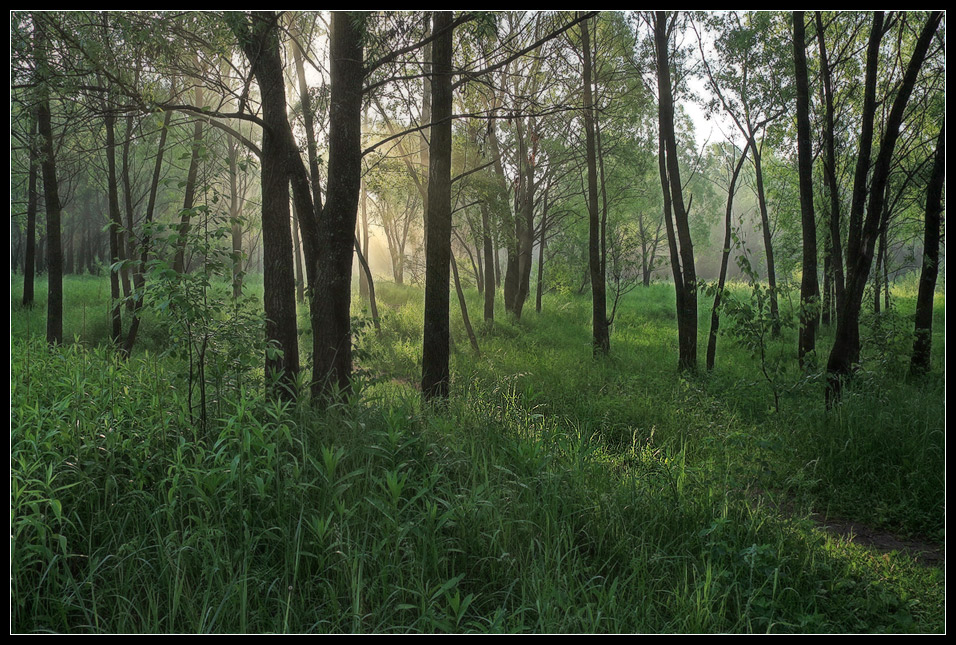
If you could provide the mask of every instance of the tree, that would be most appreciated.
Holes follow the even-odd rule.
[[[23,269],[24,278],[22,304],[26,306],[32,306],[34,299],[34,283],[36,268],[35,248],[36,244],[36,222],[38,195],[37,190],[38,168],[36,147],[37,127],[36,109],[31,119],[30,136],[28,142],[29,169],[28,170],[26,244]]]
[[[929,371],[932,339],[933,303],[939,264],[939,251],[943,185],[945,181],[945,121],[940,127],[931,177],[926,192],[924,241],[923,246],[923,258],[917,300],[915,319],[915,335],[911,359],[910,370],[912,374],[918,375]]]
[[[869,166],[874,130],[873,124],[880,44],[884,33],[882,12],[875,12],[868,44],[863,107],[863,126],[861,130],[858,161],[851,206],[847,250],[847,278],[844,304],[838,311],[836,335],[827,363],[827,384],[825,396],[828,406],[840,397],[843,382],[851,373],[854,364],[858,361],[860,352],[859,319],[863,296],[872,262],[874,249],[880,226],[890,166],[908,100],[942,17],[941,11],[929,15],[921,30],[883,129],[875,163],[870,174]]]
[[[47,17],[43,14],[33,14],[35,34],[34,45],[36,55],[38,96],[37,103],[37,127],[40,139],[41,170],[43,179],[46,217],[48,270],[47,340],[50,344],[61,344],[63,340],[63,258],[61,240],[61,212],[50,104],[50,85],[53,79],[48,57],[48,36]]]
[[[817,268],[816,224],[813,200],[812,152],[811,145],[809,98],[809,87],[806,56],[804,13],[794,11],[793,44],[795,69],[798,160],[803,247],[801,290],[801,306],[798,356],[801,364],[815,351],[815,338],[819,315],[818,311],[819,291]]]
[[[677,23],[677,16],[658,11],[653,14],[652,23],[655,44],[659,107],[658,111],[659,131],[660,178],[664,195],[665,215],[677,301],[679,356],[679,368],[683,371],[695,372],[697,368],[697,281],[693,247],[690,235],[688,210],[684,202],[675,134],[673,90],[670,67],[669,41]]]
[[[583,112],[586,142],[588,214],[589,227],[588,248],[588,260],[592,294],[592,337],[593,351],[595,355],[606,354],[610,351],[609,330],[606,307],[606,279],[602,254],[604,242],[598,203],[597,168],[592,89],[592,60],[588,21],[581,21],[581,37],[583,60]]]
[[[436,37],[432,44],[431,119],[429,158],[428,199],[426,209],[426,258],[425,317],[423,331],[422,377],[422,393],[425,400],[444,399],[448,397],[450,381],[449,358],[449,287],[451,252],[451,153],[453,29],[451,12],[435,12],[432,28]]]
[[[265,364],[267,378],[277,380],[277,395],[283,398],[295,397],[294,385],[299,369],[298,342],[294,288],[293,247],[290,226],[289,178],[292,134],[286,110],[285,86],[279,43],[278,16],[272,12],[256,12],[251,16],[228,14],[227,19],[249,62],[260,89],[263,126],[261,161],[261,188],[264,265],[263,286],[267,340],[275,345],[267,349]]]

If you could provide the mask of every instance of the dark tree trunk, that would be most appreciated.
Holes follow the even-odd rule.
[[[32,306],[34,301],[34,286],[36,270],[36,220],[38,200],[37,187],[38,169],[36,147],[37,119],[35,111],[31,121],[29,152],[26,240],[23,271],[23,293],[22,304],[28,307]]]
[[[866,198],[866,184],[868,163],[862,167],[858,165],[851,212],[847,252],[847,280],[844,305],[839,312],[835,340],[828,360],[826,398],[828,405],[840,396],[843,380],[850,375],[854,364],[860,359],[859,317],[884,207],[885,193],[892,158],[899,135],[904,112],[919,72],[941,19],[941,12],[934,12],[928,19],[921,32],[885,124],[877,158],[871,174],[868,204]],[[864,90],[864,120],[861,132],[860,157],[869,160],[873,134],[873,114],[879,47],[882,35],[882,13],[876,12],[868,48],[866,82]],[[863,210],[864,202],[866,206],[865,221]]]
[[[816,11],[817,37],[820,54],[820,62],[825,108],[825,120],[823,145],[824,149],[823,161],[824,165],[824,174],[829,200],[829,241],[828,250],[830,265],[834,305],[837,310],[843,305],[845,280],[844,275],[841,228],[841,208],[836,170],[836,159],[834,137],[835,122],[832,83],[821,13]]]
[[[745,147],[734,168],[728,188],[728,195],[725,208],[724,239],[722,250],[718,281],[713,304],[706,356],[706,369],[709,371],[713,369],[715,362],[716,345],[719,328],[719,313],[723,292],[725,286],[732,241],[732,210],[737,181],[749,148],[753,140],[751,139]]]
[[[938,274],[943,185],[945,181],[945,121],[940,129],[932,172],[926,195],[923,260],[918,293],[915,320],[915,335],[910,368],[912,374],[917,375],[929,372],[931,362],[931,352],[934,292]]]
[[[275,383],[274,396],[291,399],[296,396],[295,385],[299,368],[289,184],[291,156],[283,70],[280,52],[278,18],[274,12],[255,12],[249,25],[241,24],[244,18],[230,18],[248,58],[260,89],[264,127],[261,155],[261,183],[264,305],[266,318],[266,340],[272,347],[266,351],[265,366],[267,379]],[[348,239],[351,248],[351,227]]]
[[[423,338],[422,394],[426,400],[448,398],[450,385],[449,346],[449,299],[451,248],[451,133],[452,111],[451,66],[453,45],[452,12],[435,12],[433,16],[433,32],[436,36],[432,46],[431,114],[432,124],[430,133],[428,195],[427,203],[425,308]]]
[[[761,217],[761,225],[764,244],[770,300],[770,310],[772,319],[774,323],[773,328],[774,334],[779,334],[780,330],[775,260],[772,238],[772,231],[770,223],[762,172],[762,158],[760,149],[762,146],[754,145],[753,157],[755,172],[755,179],[759,210]]]
[[[166,140],[172,112],[167,110],[164,115],[153,172],[144,220],[142,239],[140,243],[140,258],[138,266],[133,275],[133,285],[136,293],[129,330],[125,338],[123,346],[123,354],[129,357],[138,334],[141,317],[139,313],[143,305],[145,282],[145,271],[149,256],[151,241],[150,228],[154,218],[154,213],[160,180]]]
[[[34,14],[35,40],[39,94],[37,106],[37,119],[40,142],[41,169],[43,180],[46,211],[46,226],[48,269],[47,340],[49,344],[61,344],[63,340],[63,308],[61,226],[61,206],[58,189],[49,97],[49,72],[47,54],[45,18]]]
[[[662,183],[669,195],[665,197],[665,212],[673,211],[673,232],[669,226],[668,231],[673,263],[678,264],[674,271],[680,273],[680,280],[676,281],[679,349],[679,368],[683,371],[695,372],[697,367],[697,282],[693,248],[690,236],[688,213],[683,201],[674,124],[674,107],[669,63],[668,44],[669,35],[668,20],[664,12],[658,11],[655,15],[655,41],[657,60],[660,132],[662,153]]]
[[[109,228],[110,277],[111,298],[112,300],[110,313],[111,341],[118,346],[122,340],[121,302],[119,269],[114,266],[120,261],[120,231],[122,224],[118,200],[118,189],[115,158],[115,118],[112,114],[108,113],[105,120],[106,130],[106,149],[108,172],[108,207],[110,223]]]
[[[487,322],[493,322],[494,318],[494,308],[496,292],[496,287],[494,278],[495,268],[495,255],[487,205],[483,202],[480,207],[481,211],[482,227],[482,235],[484,259],[484,263],[487,277],[485,282],[484,299],[484,320]]]
[[[454,254],[450,254],[450,260],[452,273],[457,296],[458,298],[463,321],[470,343],[476,355],[480,356],[480,351],[476,336],[473,330],[468,313],[467,306],[460,280],[456,260],[455,262]]]
[[[591,48],[588,21],[584,20],[581,24],[583,63],[583,110],[586,144],[589,227],[589,271],[592,293],[592,349],[595,356],[608,354],[610,350],[609,333],[606,305],[606,283],[603,269],[601,225],[598,198],[596,146],[593,109]]]
[[[194,124],[194,128],[190,161],[184,191],[184,199],[180,219],[179,234],[180,238],[177,243],[173,269],[177,272],[182,273],[187,270],[185,254],[186,241],[190,228],[190,221],[194,204],[199,162],[199,156],[203,133],[202,120],[197,118]],[[202,107],[203,99],[203,91],[197,88],[196,93],[197,104]],[[262,198],[265,209],[266,195],[263,194]],[[263,110],[265,111],[266,98],[263,98]],[[263,134],[263,147],[267,135]],[[263,157],[267,156],[263,149]],[[265,223],[262,228],[265,232]]]
[[[819,320],[819,288],[817,274],[816,224],[813,199],[812,155],[809,106],[809,88],[805,44],[804,12],[796,11],[794,15],[794,59],[795,65],[798,161],[798,166],[803,242],[800,329],[799,333],[798,354],[801,367],[805,364],[807,356],[815,353],[816,332]]]
[[[349,392],[352,366],[350,316],[352,265],[355,242],[355,231],[361,182],[361,144],[362,94],[364,79],[363,25],[358,14],[333,12],[330,47],[331,59],[331,79],[329,153],[327,201],[313,227],[307,227],[304,215],[301,220],[307,238],[310,234],[308,228],[314,228],[316,244],[305,244],[307,265],[315,265],[315,278],[309,273],[312,297],[310,305],[314,343],[312,392],[315,399],[328,400],[334,391]]]

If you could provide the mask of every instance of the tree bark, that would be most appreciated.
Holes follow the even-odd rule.
[[[245,23],[245,18],[228,18],[245,51],[260,89],[263,124],[263,140],[261,152],[261,184],[263,263],[263,294],[266,319],[266,339],[271,347],[266,350],[265,369],[272,396],[285,399],[295,399],[295,385],[299,369],[289,185],[291,154],[288,138],[291,132],[286,111],[285,85],[279,43],[278,17],[272,12],[254,12],[250,25]],[[351,228],[348,242],[351,248]]]
[[[841,226],[841,206],[836,171],[836,160],[834,136],[835,122],[832,82],[823,23],[821,14],[818,10],[815,15],[820,56],[821,80],[823,87],[825,119],[823,145],[824,176],[829,199],[829,243],[828,252],[830,259],[830,274],[836,310],[842,306],[845,282],[843,260]]]
[[[63,341],[63,310],[61,226],[61,206],[58,187],[49,98],[49,67],[47,53],[45,18],[33,13],[35,32],[35,46],[37,58],[38,93],[37,114],[38,132],[40,136],[41,173],[43,178],[46,213],[46,226],[48,270],[47,343],[60,345]]]
[[[451,68],[453,45],[452,12],[434,12],[433,17],[433,33],[437,36],[432,44],[431,116],[432,120],[429,156],[428,200],[426,210],[426,270],[423,342],[422,392],[425,400],[447,399],[450,387],[449,300],[451,249],[451,133],[452,111]]]
[[[592,293],[592,351],[595,356],[608,354],[610,350],[609,333],[606,305],[606,283],[602,258],[601,227],[598,199],[596,147],[593,108],[592,83],[592,61],[588,21],[581,21],[581,30],[583,61],[583,113],[585,129],[587,173],[589,227],[589,244],[588,249],[589,271]]]
[[[815,352],[816,333],[819,322],[819,287],[817,273],[816,223],[813,200],[812,153],[809,108],[809,87],[806,56],[804,13],[797,10],[794,14],[794,58],[795,68],[799,189],[800,195],[803,240],[800,325],[798,351],[799,364],[804,367],[807,357]]]
[[[493,323],[494,317],[494,308],[496,292],[496,285],[494,277],[495,271],[495,258],[494,247],[490,225],[490,218],[487,205],[483,202],[480,206],[481,212],[484,262],[486,275],[484,295],[484,321]]]
[[[308,228],[314,228],[316,244],[305,244],[307,264],[315,266],[315,279],[310,275],[312,299],[310,305],[314,343],[312,393],[315,400],[329,400],[335,392],[350,392],[352,365],[350,316],[352,266],[355,243],[355,231],[361,182],[361,159],[362,92],[364,81],[363,23],[360,14],[333,12],[330,44],[331,66],[330,71],[331,85],[328,181],[325,205],[309,227],[304,216],[299,219],[308,238]]]
[[[34,286],[36,270],[36,220],[38,200],[37,188],[38,170],[36,144],[37,122],[36,110],[31,119],[29,152],[26,241],[23,270],[23,291],[22,304],[26,307],[32,307],[34,300]]]
[[[122,226],[118,200],[118,189],[115,159],[115,117],[108,112],[105,119],[106,131],[106,149],[108,172],[109,247],[110,255],[110,282],[112,303],[110,313],[111,341],[118,346],[122,340],[122,328],[119,271],[114,265],[120,261],[119,238],[119,231]],[[106,109],[111,110],[108,105]]]
[[[871,174],[868,203],[866,197],[866,184],[868,163],[864,166],[858,165],[851,212],[847,252],[847,279],[845,301],[839,312],[835,340],[827,364],[827,386],[825,392],[825,400],[829,406],[840,396],[843,381],[850,375],[854,364],[859,360],[860,345],[859,334],[859,318],[865,288],[872,262],[875,243],[879,230],[890,166],[906,106],[942,16],[942,12],[933,12],[922,29],[884,126],[876,161]],[[882,38],[882,13],[876,12],[868,48],[866,80],[864,91],[864,120],[861,132],[860,157],[869,160],[873,134],[873,112],[867,110],[875,105],[879,45]],[[866,211],[864,220],[863,206],[866,201]]]
[[[683,371],[695,372],[697,367],[697,282],[693,248],[690,236],[688,213],[683,201],[674,125],[674,110],[668,51],[669,29],[665,12],[659,11],[655,13],[654,27],[658,77],[660,133],[662,154],[662,183],[669,192],[665,199],[665,211],[673,210],[673,231],[668,230],[673,263],[680,261],[675,271],[680,273],[680,281],[676,280],[679,351],[679,368]]]
[[[728,188],[728,195],[725,208],[724,239],[721,256],[721,262],[719,271],[718,282],[713,304],[706,356],[706,369],[711,372],[715,363],[716,346],[719,329],[719,312],[725,284],[731,249],[732,233],[732,213],[733,201],[736,190],[736,183],[745,160],[748,150],[753,142],[752,138],[748,142],[735,165]]]
[[[923,258],[915,316],[915,335],[910,368],[911,374],[920,375],[929,371],[931,364],[932,327],[933,319],[933,303],[939,264],[939,253],[943,187],[945,180],[945,120],[940,128],[932,173],[926,196]]]
[[[185,255],[186,241],[190,228],[190,221],[194,204],[198,172],[200,148],[202,143],[203,129],[202,120],[197,118],[194,125],[191,154],[184,190],[183,207],[180,216],[179,234],[180,238],[177,243],[173,269],[180,274],[187,270]],[[197,105],[202,106],[204,102],[202,89],[197,87],[196,92]],[[262,199],[265,201],[265,194]]]

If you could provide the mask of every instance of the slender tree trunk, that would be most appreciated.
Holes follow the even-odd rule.
[[[118,200],[118,190],[115,159],[115,117],[109,112],[106,117],[106,148],[108,171],[108,204],[110,224],[109,231],[111,305],[110,315],[111,327],[111,341],[118,346],[122,339],[121,301],[119,271],[114,265],[120,261],[119,238],[119,231],[122,226]],[[107,110],[112,109],[107,105]]]
[[[722,249],[717,289],[716,290],[712,310],[710,328],[706,353],[706,368],[709,372],[714,368],[717,338],[719,330],[719,313],[724,289],[731,250],[732,236],[732,213],[733,201],[736,190],[736,183],[752,141],[752,138],[745,147],[734,168],[728,188],[728,195],[725,208],[724,241]]]
[[[46,211],[46,226],[48,269],[47,340],[49,344],[61,344],[63,340],[63,312],[61,222],[61,207],[58,188],[48,86],[50,73],[47,56],[46,27],[44,23],[46,18],[33,13],[39,95],[37,105],[37,127],[40,138],[40,153]]]
[[[23,291],[22,304],[27,307],[32,307],[34,300],[34,287],[36,268],[36,220],[38,200],[37,185],[38,171],[37,154],[35,146],[35,141],[37,129],[37,118],[35,110],[31,120],[29,155],[27,215],[26,241],[23,270]]]
[[[186,241],[190,228],[190,221],[194,204],[199,164],[200,148],[202,144],[203,130],[202,120],[197,118],[194,124],[194,128],[190,161],[184,191],[183,207],[181,213],[179,232],[180,238],[177,243],[173,269],[179,273],[183,273],[187,270],[185,254]],[[202,106],[204,102],[204,94],[202,89],[197,86],[196,91],[197,106]],[[263,202],[267,197],[263,195]]]
[[[755,170],[755,179],[759,210],[761,218],[761,225],[765,252],[768,284],[770,295],[770,306],[771,316],[774,322],[773,329],[775,335],[780,334],[779,309],[777,290],[776,272],[771,229],[763,179],[762,166],[762,156],[759,148],[763,146],[754,145],[753,158]]]
[[[920,375],[929,371],[931,364],[932,327],[933,319],[933,303],[939,263],[940,228],[941,222],[943,185],[945,181],[945,120],[940,128],[932,173],[926,195],[923,259],[917,300],[915,320],[915,335],[910,368],[911,374]]]
[[[429,159],[428,199],[426,210],[426,258],[425,313],[423,339],[422,393],[425,400],[447,399],[450,387],[449,344],[449,276],[451,257],[451,135],[452,111],[451,66],[453,45],[452,12],[434,12],[432,26],[435,37],[432,45],[431,115],[432,120]]]
[[[153,172],[144,220],[142,240],[140,246],[140,258],[138,266],[133,275],[133,283],[137,296],[134,300],[134,305],[129,329],[124,340],[122,351],[123,355],[129,356],[136,340],[141,318],[140,313],[145,296],[145,272],[151,244],[151,228],[154,218],[154,212],[161,175],[162,163],[165,151],[166,138],[171,120],[172,112],[167,110],[164,115]]]
[[[817,38],[820,54],[821,79],[823,87],[825,120],[823,144],[824,148],[823,161],[824,175],[829,201],[829,244],[828,251],[830,256],[832,286],[836,310],[840,309],[843,303],[845,282],[843,264],[841,225],[841,207],[836,170],[836,159],[834,138],[835,122],[832,83],[825,38],[825,32],[821,14],[818,10],[815,15],[817,27]]]
[[[355,238],[355,249],[359,262],[362,273],[367,285],[367,296],[370,304],[370,308],[375,329],[380,332],[381,328],[375,295],[375,290],[371,272],[366,256],[362,251],[358,237]]]
[[[494,318],[494,308],[496,292],[495,275],[495,256],[489,214],[487,204],[483,203],[480,206],[481,212],[484,261],[487,276],[484,294],[484,320],[487,322],[493,322]]]
[[[905,109],[942,16],[942,12],[932,12],[922,29],[884,126],[876,161],[870,175],[869,197],[864,220],[863,205],[866,200],[865,184],[868,166],[857,168],[857,179],[863,186],[855,184],[848,242],[848,270],[846,290],[846,300],[838,318],[835,340],[827,363],[827,385],[825,396],[828,406],[840,396],[843,380],[851,374],[853,364],[859,360],[859,317],[865,288],[872,262],[875,243],[879,231],[890,167]],[[860,156],[868,158],[873,134],[872,113],[865,110],[874,105],[879,47],[882,35],[882,14],[877,12],[868,48],[866,82],[864,90],[864,120],[861,137]]]
[[[800,324],[798,354],[800,363],[803,367],[808,356],[815,353],[816,332],[819,322],[819,288],[817,274],[816,224],[813,200],[812,153],[809,104],[809,88],[805,44],[804,12],[796,11],[794,15],[794,52],[796,91],[798,140],[798,165],[803,241]]]
[[[134,257],[135,249],[133,244],[134,234],[134,211],[132,191],[132,182],[130,174],[130,144],[133,137],[133,114],[128,114],[126,120],[125,136],[122,147],[121,168],[120,176],[122,180],[124,199],[124,207],[126,218],[126,224],[118,229],[118,247],[120,259],[125,261]],[[132,310],[133,302],[129,297],[131,293],[131,282],[129,266],[125,262],[119,274],[122,285],[123,297],[127,299],[127,308]]]
[[[697,368],[697,279],[688,220],[688,212],[684,204],[681,184],[674,124],[674,107],[669,64],[668,41],[669,37],[668,22],[665,12],[657,11],[655,22],[655,40],[658,78],[660,134],[663,154],[662,172],[666,171],[666,176],[662,176],[662,184],[669,189],[669,201],[665,198],[665,211],[673,210],[675,231],[668,231],[671,241],[672,263],[679,253],[680,258],[679,270],[681,277],[677,287],[677,304],[679,348],[679,368],[683,371],[695,372]],[[673,240],[675,232],[679,246],[679,250]]]
[[[476,336],[473,330],[468,313],[467,305],[459,277],[458,269],[453,252],[450,256],[451,266],[456,291],[458,298],[463,321],[470,343],[476,355],[480,356],[480,351]]]
[[[300,240],[300,227],[298,213],[298,209],[295,201],[293,200],[291,209],[292,211],[292,229],[293,251],[295,262],[295,278],[296,299],[298,303],[302,304],[305,300],[305,292],[306,278],[304,274],[303,263],[303,257]]]
[[[592,349],[595,356],[609,354],[610,348],[606,304],[606,285],[601,252],[601,236],[600,215],[598,201],[597,168],[592,89],[592,67],[590,38],[588,21],[584,19],[581,23],[581,30],[583,61],[583,110],[586,145],[589,228],[588,254],[589,258],[589,271],[592,293]]]

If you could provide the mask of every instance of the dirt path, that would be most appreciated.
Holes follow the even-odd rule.
[[[815,514],[810,517],[820,528],[833,535],[839,536],[851,542],[878,550],[885,553],[896,551],[907,553],[926,566],[943,566],[945,562],[945,551],[943,547],[922,540],[902,539],[890,533],[872,528],[860,523],[838,518],[826,518]]]

